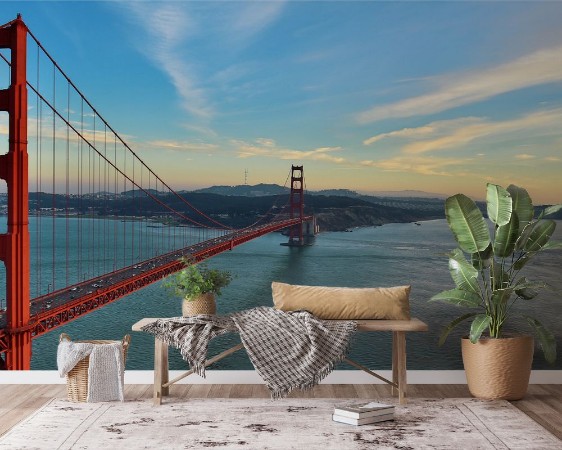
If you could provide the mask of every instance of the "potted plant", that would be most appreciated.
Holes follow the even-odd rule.
[[[216,314],[216,308],[215,295],[221,295],[222,288],[228,285],[232,279],[231,272],[214,269],[210,269],[204,264],[196,264],[185,257],[180,260],[185,264],[185,268],[169,277],[163,286],[172,291],[183,299],[182,308],[182,312],[183,316],[190,316],[200,314]]]
[[[535,219],[532,201],[525,189],[512,185],[507,188],[488,183],[486,199],[487,213],[491,228],[476,204],[464,194],[458,194],[448,198],[445,203],[445,211],[448,224],[459,246],[449,254],[449,269],[456,287],[433,296],[430,301],[440,301],[475,310],[455,319],[443,329],[439,342],[440,346],[456,326],[467,320],[471,321],[469,336],[462,339],[462,354],[469,389],[472,395],[483,398],[502,398],[512,400],[521,398],[526,394],[531,368],[534,345],[532,336],[504,336],[503,329],[507,319],[515,314],[514,306],[517,301],[533,301],[541,289],[549,286],[544,281],[527,279],[521,272],[539,253],[547,249],[562,248],[562,243],[549,242],[557,223],[543,218],[561,209],[561,204],[544,209]],[[552,363],[556,360],[556,342],[553,334],[536,319],[525,315],[521,315],[537,337],[547,362]]]

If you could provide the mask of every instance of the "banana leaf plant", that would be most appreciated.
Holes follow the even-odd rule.
[[[487,214],[491,227],[473,200],[462,194],[456,194],[445,201],[445,212],[449,227],[459,246],[447,255],[449,259],[449,270],[456,287],[433,296],[430,301],[440,301],[475,310],[455,319],[445,327],[440,337],[439,345],[443,344],[450,332],[458,325],[467,320],[471,320],[469,339],[475,344],[485,332],[492,338],[501,338],[504,324],[513,311],[514,304],[518,301],[533,301],[542,289],[549,287],[544,281],[529,279],[520,272],[541,252],[549,249],[562,248],[562,242],[551,242],[550,239],[556,227],[556,222],[544,218],[562,209],[562,204],[545,208],[535,219],[532,200],[525,189],[512,185],[505,189],[498,185],[488,184],[486,198]],[[554,363],[556,359],[556,343],[553,333],[546,329],[537,319],[521,314],[533,330],[549,363]]]

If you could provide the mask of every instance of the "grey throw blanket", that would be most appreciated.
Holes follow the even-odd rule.
[[[123,347],[121,342],[102,344],[96,344],[85,342],[74,342],[64,339],[58,344],[57,355],[57,364],[60,377],[66,376],[76,365],[80,361],[89,355],[87,402],[95,402],[119,400],[124,402],[124,370]]]
[[[351,321],[332,322],[321,321],[305,310],[287,313],[268,307],[258,307],[224,316],[203,315],[158,320],[143,327],[143,331],[151,333],[168,344],[179,349],[182,356],[196,373],[204,377],[208,345],[211,338],[230,331],[238,332],[253,365],[268,387],[273,398],[280,398],[286,396],[295,388],[307,389],[313,387],[331,372],[335,364],[344,359],[351,337],[356,329],[356,323]]]

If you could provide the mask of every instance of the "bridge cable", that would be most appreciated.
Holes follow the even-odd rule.
[[[283,196],[285,194],[278,194],[275,198],[273,204],[265,214],[260,218],[253,223],[241,229],[242,231],[247,230],[255,226],[261,222],[264,221],[267,216],[276,206],[276,204],[277,200]],[[281,206],[281,211],[274,216],[272,220],[273,220],[281,215],[283,210],[288,204],[287,202],[282,208]],[[289,179],[291,175],[291,171],[290,170],[283,186],[283,188],[285,188]]]
[[[37,208],[39,208],[40,203],[39,201],[41,189],[40,188],[40,173],[39,169],[41,165],[41,156],[40,147],[42,140],[41,132],[42,116],[42,109],[43,105],[37,96],[37,112],[36,125],[38,138],[36,148],[37,157],[36,172],[36,200]],[[42,273],[41,266],[41,246],[37,244],[36,251],[38,267],[36,281],[36,293],[40,294],[41,278]],[[42,229],[41,224],[41,219],[40,208],[39,213],[36,223],[36,234],[38,237],[38,243],[41,242],[41,233]],[[39,87],[40,79],[39,75],[40,65],[39,49],[37,49],[37,83]]]
[[[56,132],[56,118],[54,113],[52,116],[52,193],[53,191],[52,200],[52,243],[53,241],[52,250],[52,267],[51,276],[52,287],[54,291],[55,285],[56,258],[55,249],[55,216],[56,208],[55,185],[56,159],[56,138],[55,140]],[[56,106],[56,73],[53,67],[53,106]]]
[[[69,227],[69,209],[70,187],[70,131],[68,127],[66,127],[66,160],[65,183],[65,236],[66,240],[65,251],[65,283],[68,287],[69,283],[69,242],[70,238]],[[70,87],[67,82],[67,120],[70,120]]]
[[[210,227],[186,216],[180,212],[170,207],[165,203],[154,197],[151,193],[146,191],[143,187],[135,183],[133,179],[126,174],[113,163],[106,158],[94,147],[92,145],[84,135],[84,134],[80,132],[69,122],[46,100],[44,96],[40,94],[36,88],[28,82],[27,84],[40,99],[69,127],[93,150],[97,153],[109,164],[113,167],[125,178],[159,204],[179,216],[188,221],[205,228],[210,228]],[[165,186],[169,188],[171,192],[177,196],[180,196],[172,190],[158,176],[158,178]],[[228,227],[215,221],[211,218],[208,218],[213,222],[217,223],[228,229],[233,229]],[[82,130],[83,128],[83,113],[82,115]],[[3,55],[1,53],[0,56],[6,61]],[[88,177],[88,185],[90,182],[90,177]],[[202,217],[206,217],[204,213]],[[83,99],[83,100],[87,102],[87,100]]]
[[[209,222],[214,223],[225,229],[234,229],[217,221],[198,209],[174,190],[165,182],[151,169],[144,162],[109,124],[97,111],[82,93],[59,66],[29,29],[28,33],[35,41],[38,46],[50,60],[68,82],[80,96],[82,101],[82,113],[84,101],[90,107],[93,113],[97,115],[131,154],[151,173],[175,196],[180,199],[181,202],[185,204],[198,214],[208,220]],[[38,91],[28,80],[27,85],[33,90],[36,95],[52,109],[54,113],[58,116],[82,139],[91,146],[90,142],[69,123],[60,114]],[[208,228],[208,226],[188,217],[169,207],[161,201],[157,201],[153,196],[149,196],[160,204],[186,220],[202,227]],[[11,67],[11,64],[4,55],[0,53],[0,57]],[[130,178],[116,167],[122,175],[126,177],[134,184]],[[147,193],[142,187],[137,185],[143,192]],[[107,162],[115,167],[111,162],[106,159]],[[83,126],[83,116],[81,122]],[[97,149],[93,149],[98,153]]]
[[[139,160],[144,167],[156,177],[160,179],[161,183],[173,194],[197,213],[219,226],[226,229],[231,229],[231,228],[213,219],[198,209],[188,201],[177,193],[166,183],[149,167],[143,161],[110,125],[99,113],[87,99],[83,94],[66,74],[54,59],[35,36],[28,27],[27,32],[33,39],[37,45],[44,53],[67,81],[75,90],[92,110],[117,137],[121,142],[131,153],[135,158]],[[10,64],[5,58],[3,59],[9,64]]]

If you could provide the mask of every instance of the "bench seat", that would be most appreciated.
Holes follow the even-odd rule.
[[[392,386],[393,395],[397,395],[400,404],[406,403],[407,383],[406,360],[406,332],[423,332],[428,330],[427,324],[416,318],[408,320],[357,320],[357,331],[362,332],[392,332],[392,381],[385,378],[356,362],[347,358],[344,361]],[[155,338],[154,373],[154,405],[160,405],[163,397],[169,395],[169,386],[183,378],[192,374],[192,369],[170,381],[169,377],[168,356],[168,345],[159,339]],[[239,344],[205,361],[207,366],[243,348],[243,344]],[[132,331],[142,331],[142,327],[157,320],[157,318],[144,318],[132,325]]]

